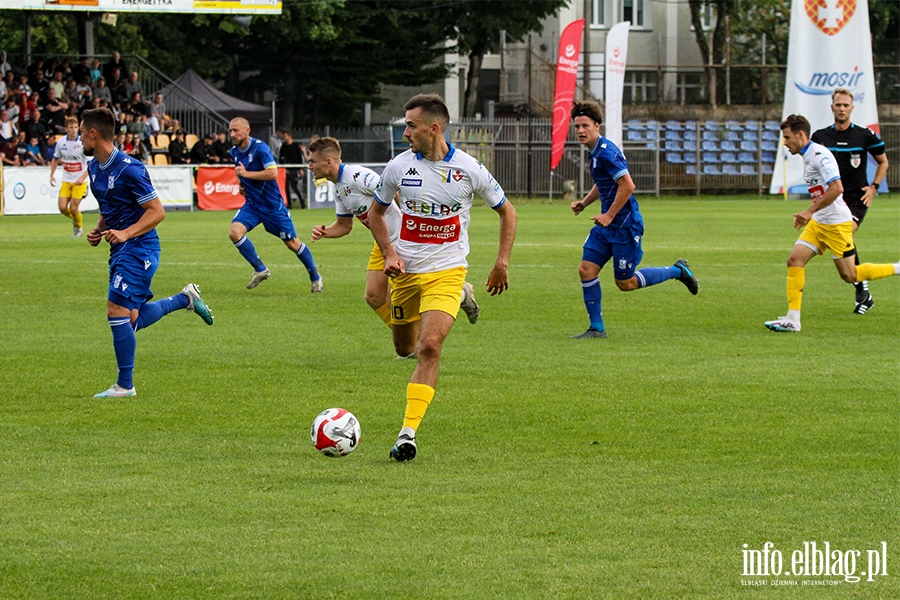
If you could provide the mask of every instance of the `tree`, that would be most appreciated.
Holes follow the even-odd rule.
[[[456,24],[456,38],[458,42],[458,52],[467,56],[469,64],[464,97],[463,116],[474,117],[476,110],[477,89],[484,56],[487,52],[499,50],[501,31],[506,31],[507,40],[511,42],[521,41],[529,33],[543,31],[542,19],[555,13],[562,7],[568,4],[568,0],[495,0],[487,1],[467,0],[449,8],[450,21]]]
[[[727,28],[728,18],[732,5],[731,0],[689,0],[689,5],[694,33],[703,61],[706,66],[710,85],[710,102],[715,105],[717,95],[714,65],[725,64],[726,40],[728,33]],[[710,43],[707,39],[703,26],[702,12],[705,7],[711,4],[715,4],[715,24]]]

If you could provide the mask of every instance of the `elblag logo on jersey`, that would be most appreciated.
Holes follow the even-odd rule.
[[[411,212],[427,215],[442,216],[446,217],[458,212],[462,208],[462,204],[458,202],[448,206],[443,204],[431,203],[425,201],[407,200],[404,206]]]
[[[843,29],[853,16],[857,8],[857,0],[805,0],[804,7],[806,14],[817,28],[827,35],[834,36]]]

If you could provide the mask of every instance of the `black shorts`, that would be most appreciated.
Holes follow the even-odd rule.
[[[857,224],[857,227],[861,225],[866,215],[868,208],[863,202],[861,198],[855,199],[848,199],[845,195],[844,200],[851,212],[853,221]]]

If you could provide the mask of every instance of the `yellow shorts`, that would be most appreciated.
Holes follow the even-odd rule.
[[[370,254],[367,270],[372,271],[384,271],[385,265],[384,258],[376,241],[373,245],[373,248]]]
[[[59,196],[65,198],[71,198],[79,200],[83,199],[86,194],[87,188],[87,180],[82,183],[77,185],[71,182],[61,182]]]
[[[826,248],[831,251],[832,255],[835,259],[845,258],[854,255],[856,251],[853,238],[852,221],[831,225],[821,224],[811,219],[803,230],[797,242],[815,250],[820,254],[824,253]]]
[[[459,312],[462,299],[462,288],[468,271],[464,266],[431,273],[407,273],[399,275],[391,280],[392,324],[406,324],[421,320],[421,313],[434,310],[445,312],[455,318]]]

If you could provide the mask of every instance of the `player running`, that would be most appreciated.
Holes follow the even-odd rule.
[[[832,94],[831,108],[834,116],[834,124],[813,133],[811,140],[826,147],[833,154],[838,166],[842,183],[844,187],[843,198],[852,215],[852,230],[854,234],[862,223],[878,189],[885,177],[889,166],[884,143],[871,129],[855,125],[849,120],[854,107],[852,92],[845,88],[836,88]],[[865,314],[874,304],[874,300],[869,292],[868,281],[855,282],[855,305],[853,314]],[[871,154],[877,165],[872,184],[868,184],[866,153]],[[860,265],[858,253],[854,255],[855,265]]]
[[[318,272],[309,248],[298,239],[292,220],[277,183],[277,164],[267,144],[258,139],[250,137],[250,125],[246,119],[239,117],[231,120],[228,128],[233,146],[229,152],[235,164],[235,171],[246,199],[245,203],[232,220],[229,237],[240,253],[254,269],[253,277],[246,287],[251,290],[270,277],[270,272],[256,252],[252,243],[245,234],[262,223],[266,231],[282,240],[303,264],[309,275],[312,293],[321,293],[323,289],[322,278]]]
[[[589,149],[590,169],[595,185],[582,200],[570,203],[573,212],[576,216],[596,200],[601,200],[601,213],[590,218],[595,224],[584,243],[582,259],[578,270],[581,281],[583,296],[589,319],[589,327],[585,332],[571,337],[579,339],[608,337],[602,317],[602,295],[598,277],[601,269],[612,259],[616,286],[623,291],[630,291],[655,285],[673,279],[682,282],[693,295],[698,294],[698,282],[684,259],[677,260],[673,266],[645,268],[635,271],[643,255],[641,240],[644,232],[643,221],[636,198],[631,194],[635,188],[626,160],[618,147],[600,134],[602,111],[595,102],[575,102],[571,111],[578,141]]]
[[[467,231],[475,192],[498,214],[500,221],[500,240],[497,258],[487,278],[486,286],[491,295],[500,294],[508,288],[508,265],[516,231],[516,212],[499,185],[481,163],[447,142],[444,136],[450,121],[448,109],[438,94],[419,94],[405,104],[405,135],[411,148],[396,157],[384,169],[369,216],[369,225],[385,260],[385,274],[392,278],[392,333],[398,347],[418,347],[417,363],[407,387],[407,401],[403,426],[389,456],[394,460],[407,461],[417,456],[416,431],[435,393],[442,347],[460,309],[465,281],[469,248]],[[386,215],[398,191],[402,222],[396,244],[392,244]],[[418,338],[413,338],[417,321],[419,325]]]
[[[198,286],[189,282],[180,293],[155,302],[147,302],[154,296],[149,287],[159,265],[160,245],[155,227],[165,218],[165,212],[145,166],[116,149],[113,144],[116,122],[112,112],[105,108],[86,110],[82,116],[81,135],[85,155],[95,157],[88,165],[91,189],[99,204],[100,214],[96,228],[87,233],[87,240],[94,247],[104,238],[110,245],[109,276],[107,315],[112,334],[118,370],[117,383],[94,397],[122,397],[135,395],[133,380],[137,331],[150,326],[174,310],[184,309],[196,313],[208,325],[213,325],[213,317],[201,298]]]
[[[794,228],[803,230],[787,261],[788,272],[787,287],[788,315],[763,323],[767,329],[779,332],[799,332],[801,328],[801,304],[805,281],[805,266],[812,258],[829,249],[841,279],[850,283],[883,278],[900,273],[900,262],[893,264],[864,264],[857,266],[854,260],[856,252],[853,238],[852,215],[842,197],[843,185],[835,158],[825,146],[809,141],[810,125],[807,119],[801,115],[791,114],[781,124],[784,144],[793,155],[802,155],[804,162],[804,178],[812,199],[811,207],[793,216]]]
[[[66,137],[58,141],[56,145],[50,167],[50,186],[56,186],[55,174],[57,166],[61,161],[63,168],[62,181],[58,198],[58,206],[60,213],[73,221],[73,238],[82,236],[83,215],[79,210],[80,203],[86,194],[87,188],[86,180],[88,175],[87,166],[88,160],[84,152],[82,142],[78,134],[79,130],[79,123],[76,117],[66,117],[65,121]]]

